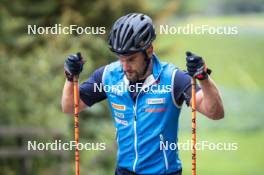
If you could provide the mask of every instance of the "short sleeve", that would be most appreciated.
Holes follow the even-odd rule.
[[[178,106],[182,106],[182,105],[185,100],[186,105],[189,106],[190,104],[191,97],[192,91],[191,78],[192,77],[187,74],[189,73],[179,70],[177,70],[174,77],[173,83],[174,99],[177,105]],[[202,89],[200,87],[197,83],[196,92],[197,92]]]
[[[106,99],[106,93],[103,91],[104,90],[100,91],[97,89],[99,88],[95,88],[97,84],[97,87],[102,86],[102,78],[105,67],[106,66],[102,66],[93,72],[93,73],[86,81],[81,84],[79,88],[80,94],[80,98],[86,105],[91,106],[94,104],[103,100]]]

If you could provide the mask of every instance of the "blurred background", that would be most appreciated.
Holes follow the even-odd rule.
[[[27,151],[27,141],[51,142],[57,139],[67,143],[74,139],[73,117],[62,113],[60,105],[62,90],[64,83],[63,63],[67,55],[80,51],[85,58],[86,62],[83,72],[80,77],[81,82],[85,81],[95,69],[116,59],[108,49],[106,40],[112,24],[119,17],[131,12],[142,12],[152,16],[159,34],[159,24],[167,24],[171,26],[183,26],[187,24],[221,26],[238,26],[238,35],[186,35],[182,34],[170,35],[158,35],[153,47],[161,60],[172,63],[184,70],[185,66],[185,51],[189,50],[203,57],[213,72],[212,77],[216,82],[223,97],[226,114],[225,119],[218,121],[212,121],[198,114],[198,127],[197,136],[198,141],[205,140],[212,142],[238,143],[238,151],[198,151],[197,164],[197,174],[210,175],[246,175],[250,174],[259,175],[264,174],[262,170],[264,151],[262,147],[264,143],[264,110],[263,106],[264,92],[264,72],[263,68],[264,58],[264,0],[195,0],[129,0],[125,1],[109,0],[79,1],[62,0],[58,1],[46,0],[35,1],[31,0],[14,1],[1,0],[0,5],[0,175],[51,175],[74,174],[74,152],[68,151]],[[81,151],[81,174],[102,175],[109,175],[114,174],[116,155],[115,132],[106,100],[86,110],[80,114],[80,141],[84,143],[89,142],[106,142],[106,151]],[[54,24],[86,26],[106,26],[106,35],[62,35],[27,35],[27,25],[34,25],[43,26],[54,26]],[[185,106],[180,117],[179,142],[185,142],[191,139],[191,110]],[[180,155],[183,163],[183,174],[191,174],[191,151],[181,151]]]

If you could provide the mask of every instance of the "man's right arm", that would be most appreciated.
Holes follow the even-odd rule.
[[[94,71],[92,74],[86,81],[79,85],[79,110],[80,112],[86,108],[86,107],[90,107],[94,104],[103,100],[107,98],[105,92],[103,91],[95,90],[94,86],[96,85],[98,86],[102,85],[102,78],[105,66],[102,66]],[[73,86],[73,82],[68,80],[68,78],[67,78],[64,86],[63,91],[61,103],[63,113],[72,114],[74,113],[74,103]]]
[[[82,71],[84,62],[80,52],[79,52],[75,55],[69,55],[66,59],[64,63],[64,70],[66,78],[66,81],[64,86],[63,91],[61,102],[62,110],[64,113],[73,114],[74,112],[74,101],[73,86],[74,88],[73,81],[73,77],[75,76],[79,76],[79,75]],[[79,111],[83,110],[86,106],[80,99],[79,106]]]
[[[74,103],[73,86],[73,82],[66,80],[65,84],[64,85],[62,97],[61,102],[62,111],[65,113],[69,114],[73,114],[74,112]],[[84,110],[87,106],[80,98],[79,103],[79,111],[80,111]]]

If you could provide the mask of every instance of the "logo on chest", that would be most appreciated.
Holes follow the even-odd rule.
[[[112,102],[111,105],[114,109],[122,111],[125,111],[126,110],[126,106],[124,105],[119,104],[115,103]]]
[[[153,113],[156,112],[164,112],[168,109],[163,106],[165,105],[161,105],[166,103],[166,99],[164,98],[147,98],[146,102],[149,106],[145,109],[145,112]],[[154,105],[152,106],[150,105]]]
[[[147,100],[147,104],[151,105],[160,104],[165,104],[166,101],[165,98],[148,98]]]

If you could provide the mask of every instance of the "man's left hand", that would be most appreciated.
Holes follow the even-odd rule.
[[[187,51],[186,54],[186,58],[187,64],[186,62],[187,70],[189,75],[198,79],[199,80],[204,80],[208,78],[208,76],[211,72],[211,70],[207,68],[207,67],[202,57],[198,56],[194,54],[189,51]]]

